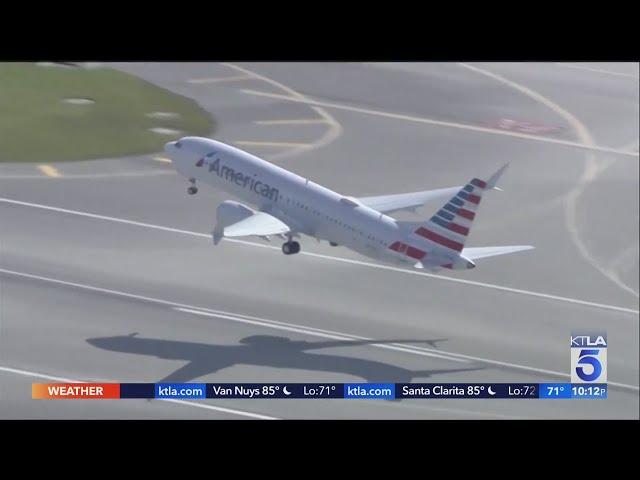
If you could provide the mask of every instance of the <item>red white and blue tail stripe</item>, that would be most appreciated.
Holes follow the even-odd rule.
[[[449,249],[459,253],[463,248],[482,197],[488,182],[475,178],[467,184],[446,204],[422,226],[417,229],[414,233],[425,239],[435,247]]]
[[[463,187],[439,210],[427,221],[416,228],[409,237],[405,239],[407,243],[399,241],[392,243],[390,249],[416,260],[423,262],[429,261],[429,258],[452,258],[458,258],[464,247],[483,195],[486,191],[494,188],[497,181],[508,165],[505,165],[486,181],[477,178],[473,179]],[[452,262],[439,265],[446,268],[454,268]]]
[[[495,188],[496,183],[508,165],[505,165],[486,181],[476,178],[471,180],[434,215],[423,225],[418,228],[414,233],[424,239],[435,249],[446,249],[458,253],[462,251],[482,198],[485,191]]]

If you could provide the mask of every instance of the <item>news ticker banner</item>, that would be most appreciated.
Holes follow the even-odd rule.
[[[389,400],[414,398],[415,399],[606,399],[608,393],[607,384],[561,383],[353,383],[265,383],[261,384],[249,383],[206,383],[47,383],[33,383],[32,388],[32,399],[39,399],[374,399]]]
[[[32,398],[37,399],[336,399],[379,399],[390,400],[410,398],[427,399],[606,399],[608,394],[607,383],[607,332],[573,331],[570,337],[571,383],[353,383],[272,383],[258,384],[252,383],[218,384],[206,383],[61,383],[47,384],[37,383],[32,385]]]

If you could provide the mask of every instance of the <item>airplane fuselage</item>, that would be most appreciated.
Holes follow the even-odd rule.
[[[475,177],[462,186],[417,192],[357,198],[342,195],[325,187],[232,146],[214,140],[198,137],[185,137],[179,140],[167,143],[165,149],[178,173],[187,178],[191,185],[186,192],[192,195],[198,192],[196,182],[204,183],[234,196],[257,209],[232,200],[222,201],[217,208],[217,222],[211,234],[215,246],[224,238],[255,236],[268,240],[277,235],[286,240],[282,245],[282,252],[286,255],[300,253],[301,245],[294,238],[304,234],[329,242],[334,246],[341,245],[373,259],[438,271],[442,268],[456,270],[476,268],[474,259],[490,257],[534,249],[532,245],[516,245],[485,247],[464,247],[484,192],[497,188],[496,183],[509,164],[503,166],[485,180]],[[385,214],[406,209],[414,209],[433,199],[444,199],[445,195],[448,200],[438,211],[429,218],[419,222],[400,222]]]
[[[428,251],[425,245],[418,245],[416,249],[402,242],[403,251],[397,251],[398,240],[407,236],[395,219],[366,206],[354,199],[340,194],[291,172],[234,147],[212,140],[188,136],[178,142],[172,142],[166,146],[178,173],[190,179],[202,182],[229,193],[286,223],[294,231],[347,247],[368,257],[391,262],[415,264]],[[457,256],[443,252],[445,261],[456,261]],[[415,243],[420,244],[420,238]]]

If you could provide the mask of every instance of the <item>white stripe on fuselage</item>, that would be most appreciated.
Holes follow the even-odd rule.
[[[340,244],[372,258],[385,256],[388,260],[415,261],[388,249],[389,245],[406,235],[392,218],[363,205],[355,207],[341,201],[342,195],[234,147],[213,140],[188,137],[180,140],[181,148],[167,152],[174,157],[173,163],[180,174],[227,192],[271,214],[291,226],[292,230]],[[204,159],[200,167],[195,165],[200,159]]]

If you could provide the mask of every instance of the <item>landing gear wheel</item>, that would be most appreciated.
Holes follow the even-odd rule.
[[[193,195],[197,193],[198,192],[198,188],[194,186],[192,186],[187,189],[187,193],[190,195]]]
[[[287,241],[289,242],[285,242],[282,246],[282,252],[286,255],[288,255],[295,254],[300,252],[301,248],[299,243],[295,241]]]

